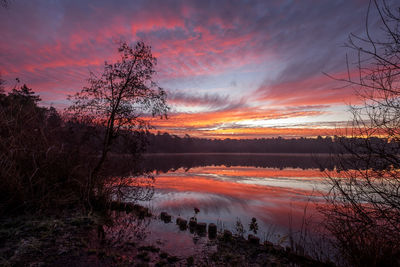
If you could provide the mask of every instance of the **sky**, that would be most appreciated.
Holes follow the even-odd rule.
[[[17,77],[41,96],[44,105],[56,107],[60,110],[68,106],[67,96],[81,90],[86,84],[90,72],[101,73],[105,61],[112,62],[118,58],[117,49],[121,40],[132,44],[140,40],[150,45],[158,61],[154,80],[167,91],[170,110],[168,120],[153,119],[157,131],[208,138],[267,138],[280,136],[286,138],[325,136],[334,134],[350,120],[349,104],[358,104],[359,100],[354,96],[354,89],[329,77],[325,73],[339,78],[347,76],[346,53],[352,69],[356,54],[344,46],[350,33],[364,36],[369,0],[295,0],[257,1],[243,0],[221,1],[165,1],[98,0],[94,1],[72,0],[10,0],[9,8],[0,8],[0,73],[10,89]],[[380,22],[376,13],[372,9],[368,24],[374,38],[379,38]]]

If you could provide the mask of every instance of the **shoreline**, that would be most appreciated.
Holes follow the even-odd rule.
[[[228,230],[217,234],[215,238],[208,240],[202,253],[183,258],[172,255],[162,249],[157,243],[150,245],[143,245],[138,237],[128,242],[123,241],[118,244],[118,240],[110,233],[111,227],[104,232],[106,225],[117,221],[111,222],[97,214],[85,215],[75,210],[64,211],[63,215],[57,214],[47,216],[41,215],[23,215],[0,219],[0,234],[1,240],[0,253],[2,266],[66,266],[70,265],[81,266],[214,266],[232,265],[241,266],[262,266],[266,264],[273,266],[290,266],[294,264],[301,266],[334,266],[331,264],[323,263],[310,258],[309,256],[299,255],[289,249],[267,242],[262,244],[233,235]],[[140,220],[146,217],[150,220],[160,220],[159,216],[151,215],[146,208],[138,205],[124,204],[119,206],[114,205],[113,211],[122,213],[125,217],[134,219],[135,223],[140,224]]]

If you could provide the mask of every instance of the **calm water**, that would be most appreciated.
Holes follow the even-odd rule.
[[[237,221],[243,223],[246,237],[250,232],[248,227],[253,216],[257,219],[259,230],[256,234],[263,240],[268,239],[273,242],[277,242],[286,236],[289,231],[297,231],[301,229],[303,218],[310,218],[317,223],[321,219],[314,207],[319,203],[323,203],[322,195],[326,188],[323,169],[333,170],[334,167],[327,156],[321,155],[275,154],[181,154],[175,155],[165,154],[147,155],[143,167],[155,174],[154,193],[152,200],[140,203],[147,206],[156,214],[165,211],[173,216],[172,223],[166,224],[159,220],[150,220],[145,227],[145,240],[149,243],[156,242],[167,250],[176,254],[189,255],[199,249],[198,244],[205,244],[208,238],[195,236],[188,231],[184,232],[180,231],[174,222],[178,216],[187,219],[195,215],[194,208],[201,210],[196,216],[199,222],[216,223],[220,229],[228,229],[235,233]]]

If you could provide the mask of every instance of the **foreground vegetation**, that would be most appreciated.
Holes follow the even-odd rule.
[[[0,220],[0,265],[5,266],[64,266],[68,265],[89,266],[246,266],[334,266],[333,263],[327,263],[316,260],[287,248],[267,242],[260,244],[258,239],[252,238],[246,239],[240,235],[233,235],[228,231],[221,232],[217,235],[209,238],[206,244],[201,248],[202,252],[187,256],[176,256],[167,252],[157,243],[146,245],[140,237],[146,226],[150,220],[159,220],[158,216],[151,215],[145,208],[138,206],[115,206],[112,208],[123,212],[114,213],[113,221],[105,221],[105,217],[93,215],[85,215],[71,210],[62,214],[42,216],[30,216],[24,215]],[[207,239],[206,232],[191,229],[198,238]],[[181,228],[181,225],[175,225],[171,222],[171,227]],[[179,232],[175,236],[179,238]]]

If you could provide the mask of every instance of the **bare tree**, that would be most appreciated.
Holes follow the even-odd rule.
[[[331,188],[327,198],[330,205],[322,210],[327,217],[325,224],[335,239],[338,248],[348,264],[355,266],[398,266],[400,261],[400,106],[400,7],[391,5],[384,1],[371,0],[369,4],[366,22],[366,36],[362,37],[351,34],[347,46],[357,52],[358,56],[355,65],[358,75],[351,77],[352,65],[347,62],[348,70],[348,78],[340,80],[355,89],[363,104],[351,107],[353,118],[350,126],[351,130],[343,134],[351,139],[341,138],[343,149],[342,153],[338,156],[341,170],[340,178],[329,176]],[[374,40],[369,27],[369,21],[372,11],[376,12],[380,19],[382,25],[381,29],[385,34],[385,39],[379,38]]]
[[[94,183],[101,169],[114,140],[122,131],[144,129],[149,129],[151,126],[144,116],[148,114],[166,117],[168,109],[166,102],[166,92],[153,81],[153,77],[155,73],[156,59],[152,54],[151,47],[142,42],[138,42],[133,48],[126,43],[121,43],[119,49],[120,59],[115,63],[109,63],[105,62],[104,71],[99,77],[92,73],[90,75],[88,87],[84,87],[82,91],[69,98],[74,102],[68,109],[75,117],[82,118],[95,124],[100,125],[105,127],[101,155],[91,174],[90,183]]]

